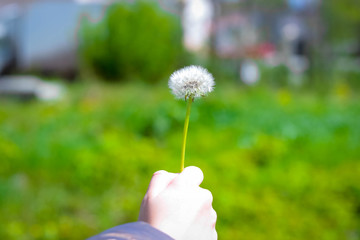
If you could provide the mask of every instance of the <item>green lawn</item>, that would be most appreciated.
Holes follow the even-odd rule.
[[[185,165],[197,165],[204,171],[205,179],[202,186],[211,190],[214,196],[214,207],[219,215],[217,229],[221,240],[243,239],[248,240],[296,240],[315,239],[319,240],[360,239],[360,98],[347,94],[335,94],[320,98],[313,94],[293,93],[286,90],[260,90],[246,89],[235,86],[219,85],[209,97],[195,102],[191,113]],[[180,167],[180,152],[186,103],[174,100],[164,82],[163,87],[153,87],[135,84],[121,85],[105,85],[71,86],[65,99],[56,103],[32,102],[0,99],[0,239],[82,239],[119,224],[136,220],[141,201],[153,172],[160,169],[176,172]]]

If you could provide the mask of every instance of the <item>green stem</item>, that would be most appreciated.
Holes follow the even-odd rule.
[[[181,172],[183,171],[184,167],[185,158],[185,154],[186,142],[188,129],[189,121],[191,107],[192,101],[193,103],[193,99],[191,96],[188,100],[187,107],[186,115],[185,119],[183,135],[182,151],[181,156]]]

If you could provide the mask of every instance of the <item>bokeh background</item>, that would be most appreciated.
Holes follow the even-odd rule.
[[[174,99],[167,86],[168,76],[179,68],[192,64],[205,66],[213,74],[217,85],[214,92],[193,104],[188,137],[186,164],[199,166],[206,176],[202,186],[211,190],[214,196],[214,207],[218,214],[217,228],[220,239],[285,240],[289,239],[360,240],[360,2],[356,0],[223,0],[103,1],[72,1],[0,0],[0,238],[21,240],[40,239],[84,239],[116,225],[137,220],[139,206],[153,172],[160,169],[176,173],[180,167],[180,153],[186,102]]]

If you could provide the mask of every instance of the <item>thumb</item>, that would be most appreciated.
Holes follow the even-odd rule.
[[[155,197],[166,188],[169,184],[178,174],[172,173],[162,170],[161,170],[154,173],[149,185],[147,192],[147,194],[150,198],[154,198]]]
[[[202,182],[204,178],[203,172],[202,172],[200,168],[193,166],[189,166],[191,167],[187,167],[170,183],[180,186],[188,186],[186,187],[193,186],[199,186]]]

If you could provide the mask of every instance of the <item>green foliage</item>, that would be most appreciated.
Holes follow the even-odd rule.
[[[111,5],[107,10],[104,19],[100,22],[94,25],[84,20],[80,34],[80,54],[85,66],[90,68],[102,78],[109,81],[116,81],[135,76],[140,77],[146,81],[151,82],[157,81],[161,78],[168,75],[171,69],[175,68],[184,52],[181,42],[181,28],[179,19],[160,10],[155,4],[150,1],[134,1],[134,3],[130,3],[124,1]]]
[[[341,1],[335,0],[322,1],[323,11],[326,22],[328,26],[327,30],[327,34],[330,38],[330,40],[340,40],[359,39],[360,19],[359,10],[360,12],[360,5],[358,0],[343,0]]]
[[[196,101],[193,105],[188,137],[186,165],[196,165],[203,169],[205,176],[203,187],[211,189],[214,196],[214,207],[217,211],[219,239],[292,240],[316,239],[320,240],[357,239],[360,231],[360,127],[359,123],[360,107],[358,99],[344,94],[320,98],[310,95],[299,96],[285,89],[274,92],[239,88],[220,84],[213,93],[203,100]],[[152,87],[139,85],[119,86],[115,85],[105,86],[93,85],[86,88],[70,89],[69,98],[57,103],[2,101],[0,111],[0,238],[5,239],[83,239],[111,227],[130,221],[136,221],[141,201],[153,172],[160,169],[175,172],[179,170],[182,129],[186,106],[184,102],[174,100],[164,83],[164,87]]]

